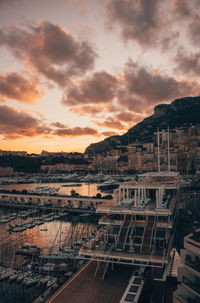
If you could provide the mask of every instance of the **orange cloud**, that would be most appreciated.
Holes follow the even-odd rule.
[[[15,109],[11,107],[9,107],[5,105],[0,105],[0,134],[4,136],[4,139],[15,139],[25,137],[32,137],[40,135],[50,134],[51,133],[51,129],[40,120],[23,111],[18,111]]]
[[[45,90],[43,88],[39,87],[38,83],[36,79],[28,79],[19,73],[14,72],[12,73],[7,73],[3,75],[0,75],[0,98],[3,100],[7,99],[16,100],[22,103],[32,103],[36,100],[40,99],[42,95],[43,95]]]
[[[115,132],[110,131],[112,132],[107,131],[109,132],[102,132],[101,134],[107,137],[114,136],[116,135],[117,137],[119,134]]]

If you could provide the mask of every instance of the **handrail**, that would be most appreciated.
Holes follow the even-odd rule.
[[[101,250],[95,249],[83,248],[86,246],[84,246],[80,249],[79,254],[80,255],[84,255],[84,253],[89,254],[93,257],[97,256],[98,255],[106,255],[107,257],[111,256],[110,257],[114,258],[116,257],[117,259],[121,257],[123,259],[132,259],[134,260],[135,258],[156,260],[160,261],[164,261],[168,262],[164,255],[161,257],[162,256],[157,256],[141,254],[131,253],[126,252],[126,253],[119,251]]]

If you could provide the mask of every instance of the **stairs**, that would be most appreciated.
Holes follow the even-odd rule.
[[[133,216],[129,215],[126,215],[126,217],[119,236],[116,248],[116,250],[121,251],[122,251],[125,245],[126,240],[127,238],[127,234],[129,227],[129,226],[131,222],[131,217]]]
[[[95,274],[95,278],[99,280],[104,280],[105,274],[107,270],[108,264],[109,263],[101,261],[97,263],[97,266]]]
[[[151,243],[152,235],[155,219],[155,217],[153,216],[149,216],[148,219],[144,235],[143,242],[142,246],[141,251],[142,254],[147,255],[150,253]]]

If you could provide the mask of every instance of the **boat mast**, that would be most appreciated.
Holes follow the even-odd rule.
[[[159,126],[157,129],[157,138],[158,152],[158,172],[160,172],[160,137]]]
[[[167,135],[168,141],[168,170],[170,173],[170,143],[169,130],[169,125],[168,127],[168,131]]]

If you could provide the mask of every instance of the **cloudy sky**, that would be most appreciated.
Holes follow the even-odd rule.
[[[29,152],[54,151],[83,151],[91,143],[97,142],[115,134],[121,134],[153,112],[154,106],[160,103],[170,103],[173,99],[186,96],[195,96],[200,94],[200,0],[192,0],[55,0],[0,0],[0,150],[25,150]]]

